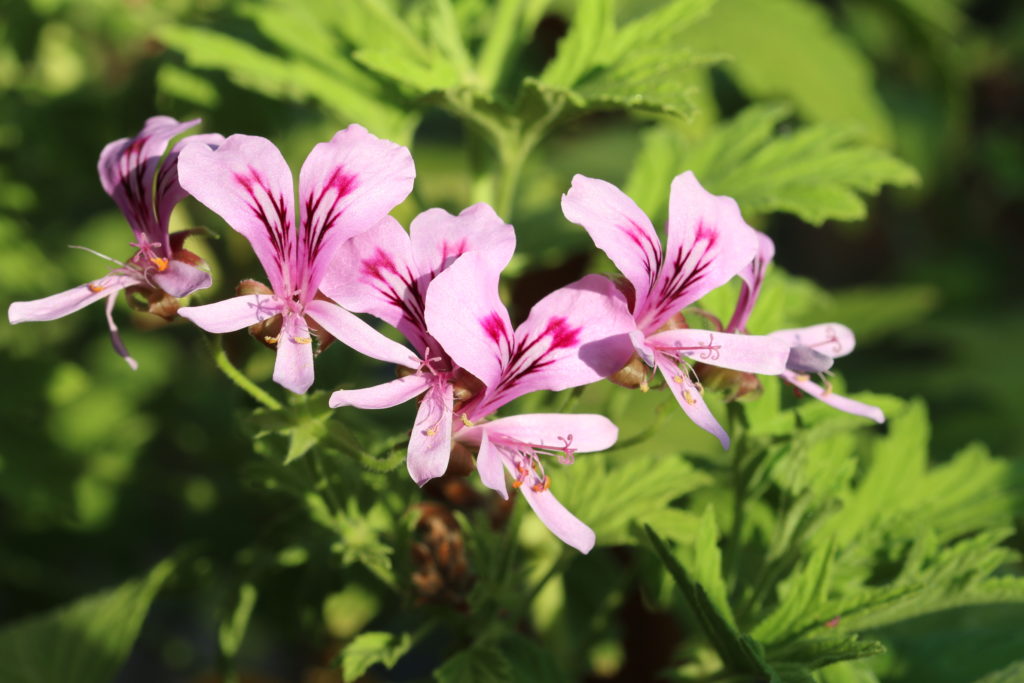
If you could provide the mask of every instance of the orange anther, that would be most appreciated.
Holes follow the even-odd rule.
[[[522,481],[517,479],[512,482],[512,486],[517,489],[521,487],[523,483]]]
[[[531,487],[533,491],[538,493],[547,491],[550,487],[550,478],[546,475],[541,483],[535,484]]]
[[[100,285],[93,283],[88,284],[88,288],[91,292],[96,293],[103,291],[104,287]]]
[[[276,344],[278,341],[278,337],[274,336],[264,336],[264,341],[269,344]]]
[[[693,396],[689,391],[684,391],[682,395],[684,399],[688,405],[693,405],[696,403],[696,399]]]
[[[156,267],[159,272],[163,272],[169,267],[169,262],[167,258],[155,257],[151,257],[150,262]]]
[[[292,339],[295,343],[302,344],[308,344],[312,343],[312,337],[293,337]]]

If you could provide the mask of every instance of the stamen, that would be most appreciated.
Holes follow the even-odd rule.
[[[312,337],[293,337],[292,339],[295,343],[300,344],[308,344],[312,343]]]
[[[466,413],[462,413],[460,416],[462,423],[467,427],[471,427],[475,426],[473,422],[469,420],[469,419]]]
[[[278,337],[276,336],[264,336],[264,341],[269,344],[276,344],[278,341]]]
[[[645,393],[649,392],[650,388],[647,378],[645,377],[641,382],[639,386],[641,393]]]
[[[423,431],[426,436],[432,436],[436,435],[438,428],[437,424]]]
[[[796,380],[801,382],[805,382],[810,380],[810,379],[809,375],[805,374],[797,374],[795,377]]]
[[[833,393],[833,387],[831,382],[826,379],[827,378],[822,377],[823,387],[824,391],[823,396],[827,396]]]
[[[675,383],[679,384],[683,384],[684,383],[684,379],[682,375],[673,375],[672,379]]]
[[[148,260],[157,268],[158,272],[162,272],[166,271],[169,265],[169,261],[167,258],[157,257],[152,257]]]
[[[532,485],[531,487],[534,492],[540,493],[549,490],[550,486],[550,478],[545,475],[543,479],[540,483]]]
[[[696,402],[696,400],[693,396],[688,390],[684,390],[682,395],[687,404],[693,406]]]
[[[89,290],[94,293],[98,293],[104,290],[106,288],[103,286],[95,283],[91,283],[87,285]]]

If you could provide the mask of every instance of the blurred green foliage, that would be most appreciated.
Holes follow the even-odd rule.
[[[588,270],[608,270],[583,232],[562,219],[557,200],[577,172],[619,182],[659,221],[664,219],[669,178],[692,167],[713,191],[736,196],[749,220],[774,236],[779,259],[749,327],[756,332],[835,319],[854,327],[861,347],[841,364],[850,386],[884,407],[891,420],[883,432],[817,404],[795,401],[771,378],[758,402],[713,406],[739,438],[730,454],[678,415],[667,392],[629,393],[605,383],[572,396],[527,396],[511,409],[600,410],[621,424],[620,445],[551,474],[561,500],[596,530],[600,547],[585,558],[570,554],[518,503],[511,510],[459,479],[417,490],[402,468],[409,407],[372,415],[326,410],[323,393],[259,409],[219,373],[200,334],[180,322],[167,324],[119,305],[115,314],[141,369],[132,374],[110,350],[101,313],[93,308],[52,323],[0,327],[0,372],[5,379],[0,446],[0,649],[12,680],[107,680],[121,664],[158,588],[164,587],[119,680],[195,680],[216,670],[226,681],[255,672],[275,681],[316,675],[374,680],[700,680],[730,672],[794,681],[947,680],[1017,680],[1022,599],[1019,523],[1024,497],[1020,459],[1024,438],[1015,389],[1024,384],[1017,258],[1024,207],[1024,7],[995,0],[645,0],[595,1],[373,0],[289,2],[270,0],[9,0],[0,19],[0,286],[3,302],[41,297],[95,277],[106,265],[67,244],[82,244],[119,259],[129,255],[126,225],[95,178],[97,152],[156,112],[204,118],[204,130],[268,135],[294,164],[317,142],[352,120],[413,147],[418,189],[395,214],[404,222],[422,208],[490,201],[516,225],[520,244],[507,294],[520,318],[542,294]],[[196,203],[184,202],[174,216],[177,227],[205,224],[222,239],[190,242],[213,267],[217,298],[259,271],[245,241]],[[322,388],[362,386],[386,372],[339,348],[320,357]],[[270,379],[271,355],[240,333],[224,338],[224,357],[256,382]],[[726,318],[736,289],[722,288],[701,305]]]

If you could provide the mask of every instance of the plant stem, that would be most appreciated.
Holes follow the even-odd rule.
[[[223,347],[222,338],[218,335],[215,341],[208,339],[208,345],[216,366],[238,387],[247,393],[260,404],[272,410],[278,410],[283,407],[280,402],[242,373],[229,359]]]

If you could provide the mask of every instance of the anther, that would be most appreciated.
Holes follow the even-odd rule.
[[[158,272],[163,272],[169,267],[169,262],[167,258],[157,257],[152,257],[148,260],[157,268]]]
[[[696,402],[696,400],[690,392],[687,389],[682,395],[684,399],[688,405],[694,405]]]
[[[302,344],[308,344],[312,343],[312,337],[293,337],[292,339],[295,343]]]
[[[278,337],[274,336],[264,336],[263,338],[266,343],[271,344],[276,344],[278,341]]]
[[[831,383],[827,380],[823,379],[824,389],[823,396],[827,396],[833,393],[833,387]]]
[[[93,283],[88,284],[88,288],[91,292],[96,293],[103,291],[104,287],[100,285]]]
[[[672,379],[673,379],[674,382],[678,384],[682,384],[684,382],[684,378],[680,375],[674,375]]]
[[[547,491],[550,487],[550,478],[546,475],[540,483],[532,485],[531,487],[533,491],[538,493]]]
[[[467,427],[474,427],[474,422],[470,421],[466,413],[462,413],[460,416],[462,423]]]
[[[432,436],[436,435],[437,431],[437,427],[436,426],[432,426],[424,431],[425,436]]]
[[[809,375],[805,374],[797,374],[795,377],[796,380],[801,382],[805,382],[810,380],[810,379]]]
[[[649,384],[646,378],[640,382],[639,388],[642,393],[646,393],[649,392],[650,388]]]

